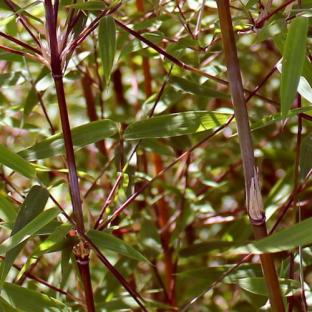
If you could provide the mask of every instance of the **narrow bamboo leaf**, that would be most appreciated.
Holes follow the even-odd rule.
[[[190,112],[176,113],[174,114],[157,116],[149,119],[139,121],[129,125],[125,132],[125,139],[129,140],[149,138],[153,138],[170,137],[193,134],[199,132],[210,130],[223,124],[229,119],[230,115],[225,113],[200,111],[188,111]]]
[[[309,218],[293,226],[275,233],[265,238],[245,245],[231,250],[228,252],[233,253],[251,253],[256,254],[269,253],[273,253],[292,249],[299,246],[304,246],[312,243],[312,218]]]
[[[17,154],[16,154],[12,152],[3,145],[0,144],[0,163],[10,168],[15,171],[16,171],[29,178],[34,178],[36,174],[35,167],[27,161]]]
[[[202,96],[211,98],[212,97],[224,99],[228,99],[231,97],[230,96],[224,93],[216,91],[216,90],[209,87],[204,84],[200,85],[188,80],[175,76],[170,78],[170,82],[173,87],[179,90],[181,90],[187,93],[193,94],[198,96]]]
[[[65,239],[66,234],[69,232],[72,227],[72,224],[68,224],[64,223],[66,224],[62,224],[55,229],[39,246],[35,249],[33,255],[38,256],[48,252],[54,251],[60,243],[63,243]]]
[[[3,312],[18,312],[18,310],[16,309],[6,301],[2,298],[0,298],[0,311]]]
[[[226,250],[230,247],[234,247],[232,246],[237,244],[233,242],[223,241],[210,241],[208,242],[195,244],[187,247],[180,250],[179,255],[182,257],[190,257],[197,256],[204,253],[208,253],[217,250]]]
[[[8,73],[0,74],[0,87],[8,87],[15,86],[21,84],[25,82],[25,78],[22,72],[12,72]]]
[[[107,84],[109,82],[112,68],[113,67],[116,49],[116,26],[113,17],[109,16],[105,16],[101,21],[99,27],[99,42],[100,54],[103,67],[104,76]]]
[[[174,156],[175,154],[172,148],[168,145],[163,143],[156,139],[146,139],[142,141],[141,145],[145,150],[149,151],[162,155],[170,156]]]
[[[122,240],[111,234],[99,231],[91,230],[88,232],[88,236],[96,246],[102,250],[102,251],[109,250],[113,251],[117,253],[136,260],[140,261],[144,261],[148,262],[148,260],[138,251],[134,248],[129,245]]]
[[[288,111],[285,116],[281,113],[274,114],[267,116],[260,120],[253,123],[252,123],[251,127],[252,131],[254,131],[268,126],[280,121],[284,120],[285,118],[289,118],[297,116],[300,113],[312,111],[312,107],[301,107],[303,108],[299,108],[293,109]]]
[[[219,278],[219,277],[230,269],[234,267],[234,265],[222,265],[224,266],[203,267],[177,273],[179,278],[188,277],[198,279],[203,279],[207,281],[207,284],[211,283]],[[234,283],[237,279],[241,279],[243,278],[261,276],[262,273],[260,264],[244,264],[225,277],[224,282],[229,283]]]
[[[242,288],[252,293],[264,296],[268,296],[268,294],[264,278],[258,277],[250,277],[246,278],[235,280],[235,284],[237,284]],[[289,279],[279,279],[279,283],[281,288],[282,295],[285,296],[291,296],[293,295],[300,290],[300,284],[298,281]]]
[[[30,191],[21,207],[12,230],[11,237],[18,232],[38,215],[42,212],[46,204],[49,197],[49,193],[46,189],[39,186],[34,186]],[[0,271],[0,287],[2,287],[4,281],[14,261],[25,244],[23,243],[10,250],[5,256],[5,260],[1,262]]]
[[[301,179],[304,179],[312,168],[312,161],[311,163],[312,155],[312,135],[308,135],[302,142],[301,146],[300,159],[300,175]]]
[[[27,312],[34,312],[57,311],[66,311],[65,305],[59,301],[53,298],[43,294],[38,291],[36,291],[24,288],[18,285],[9,283],[5,283],[3,290],[5,294],[9,299],[12,304],[20,311]]]
[[[70,260],[72,253],[72,247],[74,246],[66,246],[66,247],[62,249],[61,262],[61,269],[62,275],[60,285],[61,288],[64,288],[71,272],[72,268],[70,261]]]
[[[107,8],[107,4],[103,1],[91,1],[89,2],[79,3],[67,5],[66,7],[71,8],[83,10],[89,11],[88,10],[94,11],[92,10],[102,10],[106,8]]]
[[[34,87],[32,87],[29,92],[25,101],[23,112],[24,118],[25,118],[32,112],[33,108],[37,105],[38,101],[37,94],[36,96],[36,91]]]
[[[11,223],[12,223],[15,221],[17,214],[17,210],[13,203],[7,199],[7,197],[2,194],[0,194],[0,218],[6,222]]]
[[[305,59],[306,45],[306,40],[308,28],[308,18],[298,16],[291,22],[287,36],[283,52],[282,70],[281,81],[280,93],[281,101],[281,111],[283,115],[286,115],[292,104],[295,98],[300,77],[301,76]]]
[[[76,150],[81,148],[89,144],[95,143],[101,140],[112,136],[117,133],[118,130],[116,124],[111,120],[106,119],[93,122],[80,126],[76,127],[72,129],[72,135],[74,147]],[[60,155],[64,153],[64,142],[62,134],[56,134],[24,150],[19,152],[19,155],[28,160],[44,159],[53,156]]]
[[[26,263],[24,264],[17,277],[17,279],[21,278],[25,272],[29,269],[32,263],[36,262],[37,258],[44,254],[51,252],[56,252],[54,251],[62,250],[65,246],[69,245],[68,242],[65,237],[66,235],[72,227],[72,225],[70,224],[60,224],[44,241],[39,244],[28,258]]]
[[[42,212],[32,220],[20,230],[18,232],[11,236],[2,243],[0,247],[0,253],[4,253],[9,251],[11,250],[18,245],[26,240],[37,232],[51,221],[56,218],[56,217],[59,213],[59,209],[57,208],[53,208]]]
[[[31,14],[27,12],[27,8],[28,9],[35,6],[39,4],[41,4],[42,1],[35,1],[31,3],[30,4],[20,8],[13,13],[7,18],[16,16],[17,12],[19,14],[23,13],[26,17],[27,16],[32,19],[42,24],[43,24],[42,20]],[[15,5],[16,7],[16,4]]]

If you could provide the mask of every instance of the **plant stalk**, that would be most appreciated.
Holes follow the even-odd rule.
[[[70,126],[63,81],[62,61],[60,55],[61,54],[58,47],[58,41],[56,29],[57,17],[57,2],[54,7],[51,0],[45,0],[46,18],[46,23],[48,32],[51,58],[51,69],[56,91],[61,120],[62,129],[66,154],[67,165],[69,172],[69,187],[73,209],[74,219],[78,232],[83,233],[85,232],[79,184],[74,153]],[[80,271],[85,292],[85,300],[88,312],[94,312],[95,310],[92,286],[89,265],[89,257],[86,258],[82,264],[79,260],[84,256],[80,247],[77,251],[73,250],[76,257],[79,270]]]
[[[256,169],[251,134],[247,109],[244,96],[244,92],[237,53],[235,40],[231,17],[229,0],[217,0],[218,7],[218,11],[224,51],[226,61],[230,87],[233,101],[242,158],[245,182],[246,202],[247,210],[250,221],[253,228],[255,239],[257,240],[267,236],[267,232],[263,207],[262,195],[260,190],[258,173]],[[275,268],[272,255],[270,254],[264,254],[260,256],[264,278],[268,289],[269,299],[272,307],[272,311],[281,312],[285,311],[280,289],[278,278]]]

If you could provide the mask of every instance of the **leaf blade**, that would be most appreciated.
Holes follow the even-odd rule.
[[[12,152],[4,146],[5,145],[0,144],[0,163],[10,168],[15,171],[19,172],[20,173],[26,177],[31,179],[35,177],[36,175],[35,167],[19,155]]]
[[[99,39],[100,55],[103,67],[103,70],[106,83],[109,82],[112,69],[114,62],[115,55],[116,49],[116,26],[113,17],[109,16],[105,16],[101,21],[99,27]]]
[[[95,143],[101,140],[112,136],[117,133],[118,130],[116,125],[113,121],[108,119],[104,119],[79,126],[72,129],[72,134],[74,149],[76,150],[81,148],[89,144]],[[19,155],[28,160],[42,159],[63,154],[65,152],[64,147],[64,142],[62,134],[56,134],[30,147],[19,152]]]
[[[296,95],[297,89],[302,72],[305,59],[306,41],[307,34],[308,28],[308,19],[304,17],[296,17],[291,23],[289,29],[286,40],[283,53],[282,70],[280,91],[281,103],[281,111],[283,115],[286,115],[291,106],[291,105],[294,100]]]
[[[170,137],[193,134],[199,132],[210,130],[223,124],[227,121],[230,116],[231,115],[217,112],[195,111],[187,111],[189,112],[178,113],[158,116],[135,122],[129,125],[125,132],[125,139],[128,140],[151,138],[161,138]]]
[[[4,253],[9,251],[16,247],[17,246],[22,243],[37,232],[46,225],[54,219],[59,213],[59,209],[57,208],[52,208],[42,212],[16,233],[11,236],[1,244],[0,249],[0,253]]]
[[[36,185],[30,191],[21,207],[14,224],[11,234],[11,236],[18,232],[20,230],[34,218],[42,212],[48,200],[49,196],[49,192],[44,188],[40,186]],[[0,271],[0,288],[2,287],[5,279],[14,261],[25,244],[23,243],[6,253],[5,260],[1,262]]]
[[[88,231],[88,236],[92,241],[95,244],[101,249],[103,250],[107,249],[128,257],[139,261],[143,261],[148,262],[148,260],[139,252],[131,246],[126,243],[122,240],[118,238],[111,234],[99,231],[93,230]]]

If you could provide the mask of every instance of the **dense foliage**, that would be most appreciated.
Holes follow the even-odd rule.
[[[237,1],[183,0],[179,1],[147,0],[126,1],[38,0],[0,0],[0,216],[1,222],[0,311],[244,311],[269,310],[284,311],[274,301],[282,295],[285,311],[308,311],[312,304],[311,272],[312,264],[311,174],[312,162],[311,110],[312,96],[311,34],[310,20],[312,4],[311,0],[293,1],[248,0]],[[242,130],[238,109],[246,104],[248,112],[242,115],[250,125],[253,145],[245,141],[244,134],[249,136],[249,127]],[[253,156],[244,154],[246,145],[255,157],[252,178],[248,181],[248,162],[253,162]],[[268,275],[265,265],[273,259],[278,278]],[[274,279],[280,284],[281,294],[266,288]],[[224,39],[235,33],[236,46]],[[266,220],[261,219],[262,199]],[[239,64],[230,57],[238,53]],[[261,193],[257,192],[259,174]],[[260,211],[249,210],[257,204]],[[230,8],[232,20],[225,13]],[[241,72],[244,89],[239,84]]]

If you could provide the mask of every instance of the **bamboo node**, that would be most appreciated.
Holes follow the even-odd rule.
[[[264,210],[263,207],[263,203],[260,189],[258,175],[256,169],[254,169],[254,175],[251,179],[250,188],[247,192],[246,201],[247,199],[247,208],[248,214],[251,220],[254,224],[262,224],[265,218]]]

